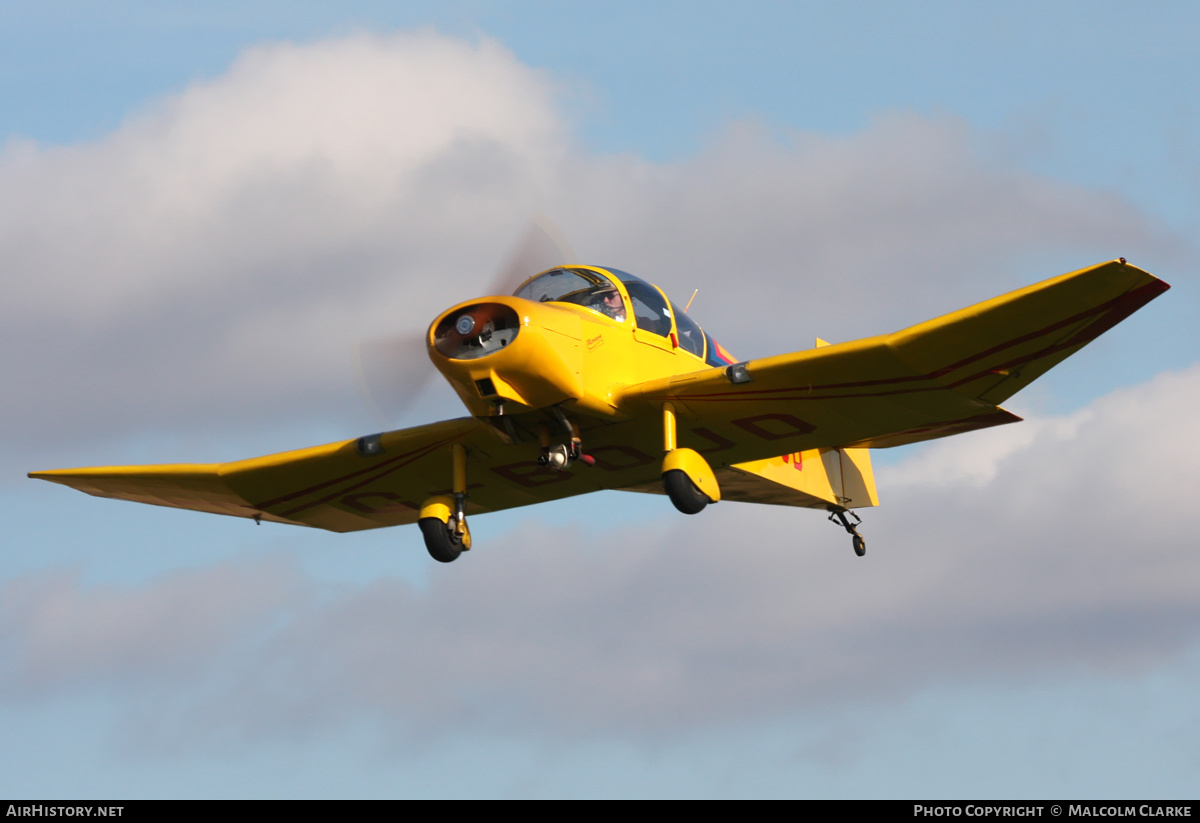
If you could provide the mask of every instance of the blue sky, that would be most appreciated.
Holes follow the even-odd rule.
[[[606,4],[468,3],[0,4],[0,231],[5,291],[0,590],[0,791],[11,796],[1195,796],[1200,573],[1194,557],[1200,375],[1195,278],[1200,211],[1199,12],[1189,4],[1008,3],[1001,9],[945,4]],[[27,470],[88,464],[230,460],[359,434],[376,427],[354,390],[349,349],[362,336],[421,329],[437,311],[483,287],[534,212],[558,221],[583,259],[631,270],[682,296],[701,288],[692,314],[739,356],[757,356],[896,329],[1043,278],[1121,255],[1168,280],[1174,289],[1011,402],[1027,423],[879,455],[881,508],[865,513],[872,552],[860,562],[819,514],[728,505],[684,521],[659,498],[610,494],[475,520],[472,557],[434,569],[414,528],[341,536],[98,500],[23,478]],[[448,389],[430,388],[399,424],[461,414]]]

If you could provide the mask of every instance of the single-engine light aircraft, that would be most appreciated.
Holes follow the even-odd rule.
[[[919,442],[1020,420],[999,404],[1170,287],[1121,258],[1039,283],[894,333],[750,361],[737,361],[654,285],[616,268],[565,264],[528,278],[512,295],[480,297],[448,308],[433,321],[424,337],[429,356],[468,408],[470,416],[269,456],[225,463],[64,469],[29,474],[99,496],[344,532],[417,522],[433,559],[450,563],[472,546],[466,517],[605,489],[665,494],[679,511],[693,515],[720,499],[820,509],[850,534],[856,554],[866,553],[855,509],[878,505],[869,450]]]

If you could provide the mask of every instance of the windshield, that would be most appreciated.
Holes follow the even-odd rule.
[[[672,319],[674,319],[678,346],[693,355],[704,360],[707,365],[723,367],[737,361],[681,310],[663,296],[655,286],[625,271],[607,267],[608,274],[623,284],[630,297],[638,328],[667,338],[672,332]],[[560,268],[539,275],[518,288],[514,295],[534,302],[566,302],[586,307],[623,323],[629,315],[629,307],[612,281],[602,274],[588,269]]]
[[[625,301],[613,283],[598,273],[580,269],[556,269],[537,276],[516,290],[514,296],[537,302],[566,302],[586,307],[620,322],[626,319]]]

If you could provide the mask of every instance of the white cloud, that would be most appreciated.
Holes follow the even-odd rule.
[[[701,287],[693,313],[737,353],[751,357],[809,345],[815,333],[835,340],[890,330],[1059,271],[1027,270],[1030,255],[1076,253],[1079,266],[1143,249],[1167,255],[1179,245],[1118,197],[1038,177],[980,155],[974,133],[961,121],[893,113],[849,138],[792,133],[777,139],[754,125],[734,126],[697,157],[669,165],[587,154],[572,142],[549,80],[489,40],[474,46],[427,32],[255,47],[220,77],[160,101],[99,142],[59,148],[12,141],[0,158],[0,259],[4,259],[5,299],[0,309],[0,359],[7,387],[1,414],[10,454],[40,442],[89,441],[147,431],[241,430],[316,418],[345,420],[348,435],[366,420],[351,384],[349,344],[368,334],[422,329],[437,311],[483,287],[531,212],[542,209],[560,221],[586,259],[643,273],[681,298]]]
[[[49,573],[7,581],[0,590],[0,647],[6,651],[13,676],[5,680],[4,692],[21,697],[43,696],[82,683],[91,686],[106,679],[127,685],[143,677],[159,678],[177,673],[188,679],[203,673],[224,654],[246,640],[247,632],[266,621],[275,620],[300,601],[305,589],[295,570],[282,562],[240,566],[222,565],[178,572],[137,591],[112,587],[82,587],[77,574]]]
[[[694,312],[710,314],[715,328],[754,357],[809,344],[813,333],[838,340],[890,331],[1060,272],[1025,268],[1040,254],[1074,252],[1079,267],[1151,247],[1174,249],[1177,244],[1116,196],[1065,184],[986,159],[977,149],[978,136],[961,120],[894,113],[878,117],[868,130],[844,138],[796,132],[779,141],[751,123],[733,127],[702,154],[686,162],[659,168],[614,165],[597,169],[587,190],[597,195],[580,202],[593,207],[578,223],[598,229],[597,253],[610,254],[614,248],[630,256],[629,266],[652,272],[676,293],[687,294],[694,285],[703,287]]]
[[[1066,439],[1074,437],[1081,425],[1090,420],[1093,414],[1089,408],[1068,416],[1053,418],[1024,418],[1021,425],[981,430],[970,437],[940,440],[924,446],[921,452],[898,466],[887,466],[878,471],[889,487],[932,487],[939,492],[963,483],[979,489],[994,480],[1003,461],[1028,449],[1041,438]]]
[[[539,524],[534,512],[526,527],[445,567],[435,567],[425,591],[393,579],[313,595],[317,585],[256,567],[185,573],[140,590],[96,592],[69,581],[15,580],[4,595],[4,682],[50,691],[116,675],[135,680],[148,703],[129,706],[131,728],[165,746],[156,724],[166,713],[185,718],[169,730],[173,743],[192,745],[246,733],[296,736],[359,716],[394,732],[499,731],[550,737],[605,734],[640,736],[761,718],[846,700],[895,698],[928,684],[998,677],[1026,680],[1093,670],[1127,673],[1171,659],[1195,644],[1200,629],[1199,560],[1193,548],[1200,521],[1189,499],[1200,484],[1200,438],[1191,422],[1200,393],[1200,366],[1107,396],[1069,418],[1045,419],[1001,452],[993,447],[987,472],[971,472],[983,434],[954,438],[936,460],[922,453],[881,474],[882,508],[866,512],[867,558],[854,558],[845,536],[813,512],[723,503],[694,518],[674,516],[648,527],[626,526],[588,536]],[[190,690],[179,689],[175,669],[187,660],[212,666],[209,677]],[[267,578],[282,578],[258,606],[253,595]],[[214,608],[213,595],[232,591],[233,608]]]
[[[701,287],[693,314],[744,357],[893,329],[1046,275],[1028,262],[1078,253],[1080,266],[1120,254],[1177,252],[1180,245],[1119,198],[1040,177],[982,156],[963,122],[893,113],[852,136],[772,135],[753,125],[736,125],[695,158],[667,165],[587,154],[570,141],[549,80],[486,39],[476,46],[425,33],[255,48],[221,77],[164,100],[100,142],[63,148],[11,142],[0,159],[0,251],[7,290],[0,314],[5,453],[142,432],[254,427],[350,413],[349,342],[365,334],[422,328],[437,310],[483,286],[532,211],[545,210],[561,222],[586,260],[628,268],[683,296]],[[129,692],[130,729],[159,745],[225,739],[249,728],[296,735],[354,715],[406,730],[522,730],[534,734],[638,734],[766,716],[835,699],[896,695],[933,680],[1151,664],[1196,641],[1198,618],[1192,506],[1200,448],[1191,420],[1200,389],[1197,368],[1101,399],[1078,413],[951,439],[880,473],[884,508],[867,514],[868,559],[854,559],[845,536],[811,512],[722,504],[700,515],[584,536],[537,522],[432,574],[427,590],[389,579],[327,591],[286,563],[185,571],[141,588],[89,588],[66,574],[10,579],[0,600],[0,667],[7,692],[29,698],[107,683]],[[181,721],[158,729],[166,705]]]
[[[480,286],[538,201],[564,145],[549,82],[488,40],[475,47],[426,33],[261,47],[244,55],[226,75],[167,99],[98,143],[67,147],[10,146],[0,161],[0,248],[6,267],[2,347],[7,383],[23,387],[6,398],[5,431],[93,436],[216,419],[279,419],[290,405],[318,415],[350,405],[350,342],[373,331],[422,328],[436,311]]]

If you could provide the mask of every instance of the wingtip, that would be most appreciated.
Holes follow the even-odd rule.
[[[1108,265],[1116,264],[1122,266],[1127,266],[1135,270],[1144,274],[1151,279],[1152,283],[1151,289],[1154,294],[1159,294],[1168,290],[1171,288],[1170,284],[1155,275],[1128,262],[1125,257],[1120,257],[1112,261]]]
[[[27,477],[31,479],[39,479],[54,482],[62,482],[66,478],[72,478],[80,476],[86,470],[74,469],[58,469],[54,470],[32,471],[27,473]]]

